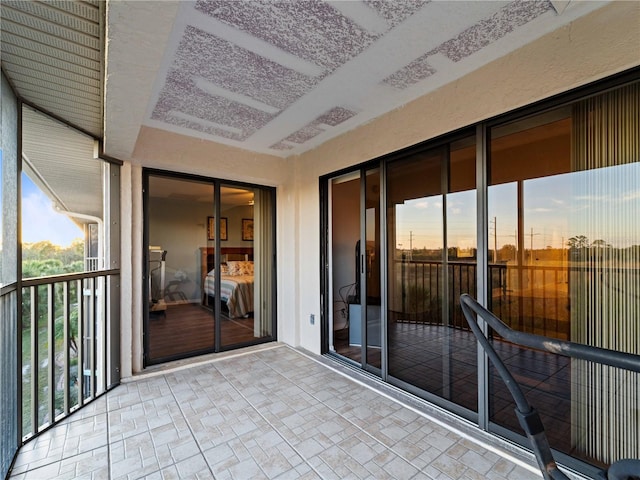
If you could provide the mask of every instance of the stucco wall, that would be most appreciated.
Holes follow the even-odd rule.
[[[319,256],[309,252],[319,252],[319,215],[318,176],[360,163],[497,115],[631,68],[640,64],[640,2],[615,2],[584,17],[433,92],[300,156],[297,160],[297,179],[300,212],[296,231],[300,254],[297,260],[297,271],[302,272],[320,272]],[[315,352],[320,352],[320,324],[310,325],[308,318],[310,313],[320,314],[320,288],[319,275],[300,274],[298,287],[300,302],[297,316],[300,323],[300,346]]]
[[[143,126],[140,131],[134,151],[132,161],[143,166],[150,165],[156,168],[174,171],[178,168],[182,172],[232,180],[236,180],[271,186],[280,185],[287,174],[288,162],[284,159],[279,157],[257,153],[226,145]]]
[[[640,2],[615,2],[577,20],[429,94],[295,158],[283,159],[144,127],[139,134],[130,169],[125,169],[131,182],[129,204],[134,222],[129,241],[133,265],[141,265],[141,211],[140,165],[234,180],[240,180],[277,187],[278,340],[320,353],[320,321],[311,326],[309,315],[314,314],[318,320],[320,311],[319,242],[319,176],[360,163],[551,96],[614,74],[640,64]],[[141,366],[141,315],[135,299],[141,286],[134,273],[130,326],[134,329],[130,340],[133,372]]]

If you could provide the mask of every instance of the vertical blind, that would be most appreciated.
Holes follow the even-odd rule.
[[[637,223],[640,215],[640,84],[636,83],[578,102],[573,109],[572,148],[572,169],[576,178],[575,189],[576,207],[583,207],[576,215],[576,228],[582,228],[590,241],[589,245],[573,252],[570,275],[571,337],[576,342],[632,353],[640,354],[640,228]],[[640,458],[640,377],[636,374],[575,359],[572,364],[572,442],[578,451],[606,463],[622,458]]]
[[[272,314],[273,294],[273,284],[272,280],[274,253],[273,211],[272,192],[267,190],[258,188],[254,190],[254,260],[255,269],[254,276],[254,286],[255,290],[254,303],[254,337],[258,338],[272,335],[272,327],[273,318]]]

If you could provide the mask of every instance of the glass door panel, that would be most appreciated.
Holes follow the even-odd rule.
[[[570,339],[569,285],[567,243],[571,233],[571,217],[580,213],[573,208],[571,170],[571,124],[570,111],[557,111],[553,116],[547,115],[492,129],[490,143],[490,174],[488,192],[489,238],[488,299],[490,309],[503,321],[513,329],[566,340]],[[534,387],[544,381],[545,387],[528,391],[528,398],[540,413],[552,446],[567,452],[571,451],[571,385],[570,362],[567,358],[512,345],[494,334],[493,339],[494,348],[507,360],[507,365],[523,385]],[[496,424],[521,433],[518,421],[513,411],[514,401],[491,365],[489,384],[489,419]]]
[[[489,304],[492,311],[513,329],[565,340],[634,353],[640,352],[637,331],[637,298],[640,293],[637,247],[640,243],[640,230],[636,227],[640,204],[638,193],[640,141],[629,132],[637,132],[639,87],[636,83],[542,114],[492,129],[490,141],[489,216],[495,237],[490,244]],[[638,441],[630,441],[626,433],[640,431],[637,409],[637,382],[629,382],[628,373],[529,349],[515,347],[496,335],[493,339],[495,349],[507,356],[507,365],[526,389],[528,398],[540,413],[552,448],[599,465],[617,458],[636,458],[640,449]],[[513,411],[513,402],[499,378],[490,369],[490,418],[493,424],[517,433],[521,431]],[[610,391],[601,385],[616,385]]]
[[[274,309],[275,242],[274,237],[274,193],[272,189],[262,188],[248,188],[233,186],[222,186],[220,190],[220,276],[217,280],[216,310],[219,314],[219,329],[222,348],[251,344],[257,341],[271,339],[273,335]]]
[[[220,294],[215,297],[217,301],[216,309],[220,312],[220,335],[222,347],[253,342],[254,336],[255,305],[254,222],[255,195],[252,189],[222,185],[220,191],[220,269],[221,275],[217,280]]]
[[[356,171],[330,180],[330,238],[331,246],[329,250],[330,260],[330,293],[333,306],[330,317],[330,350],[359,363],[362,361],[361,344],[362,330],[360,278],[360,240],[361,230],[360,197],[361,193],[360,172]]]
[[[459,308],[460,293],[476,293],[476,242],[475,145],[473,137],[464,140],[389,163],[387,169],[388,301],[388,374],[396,379],[473,411],[477,411],[477,377],[476,342],[466,326]]]
[[[380,255],[381,233],[380,216],[380,172],[378,168],[366,171],[365,184],[365,224],[364,234],[366,248],[362,253],[361,263],[365,276],[363,282],[366,292],[362,299],[363,307],[365,314],[366,336],[366,352],[365,363],[376,371],[380,371],[381,367],[382,327],[381,302],[381,278]]]
[[[410,158],[389,163],[387,169],[388,298],[388,367],[389,375],[427,391],[441,395],[443,387],[442,374],[441,338],[444,332],[442,318],[443,270],[443,206],[442,183],[443,150],[418,153]]]
[[[477,229],[476,154],[475,135],[450,144],[445,217],[446,228],[447,298],[447,310],[444,321],[447,326],[447,335],[442,347],[443,358],[449,358],[449,362],[443,365],[443,397],[473,411],[477,411],[478,388],[477,367],[477,342],[469,328],[460,307],[460,297],[464,292],[476,297],[477,293]]]
[[[145,358],[147,363],[156,363],[195,354],[214,351],[214,321],[213,312],[204,293],[204,282],[211,265],[207,265],[207,245],[210,232],[208,219],[213,218],[214,187],[212,183],[153,175],[148,175],[147,220],[147,292],[146,307]]]

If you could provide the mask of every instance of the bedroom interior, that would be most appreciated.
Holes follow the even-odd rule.
[[[149,173],[146,206],[148,301],[145,334],[145,359],[150,364],[211,352],[272,337],[269,312],[260,312],[261,298],[269,294],[270,273],[273,269],[268,252],[272,249],[272,242],[263,240],[271,235],[270,196],[255,188],[232,185],[220,185],[210,180],[174,177],[162,172]],[[217,248],[219,252],[219,262],[215,262]],[[220,280],[215,274],[221,271]],[[216,198],[220,205],[216,209]]]

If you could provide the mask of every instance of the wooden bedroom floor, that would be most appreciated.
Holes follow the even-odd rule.
[[[155,313],[150,316],[148,333],[149,337],[149,346],[148,359],[152,361],[197,352],[208,350],[212,351],[214,347],[214,339],[215,323],[213,314],[210,310],[198,304],[178,304],[176,305],[168,305],[165,313]],[[253,318],[233,319],[223,316],[221,328],[222,345],[230,345],[244,343],[255,340],[253,333],[254,322]]]

